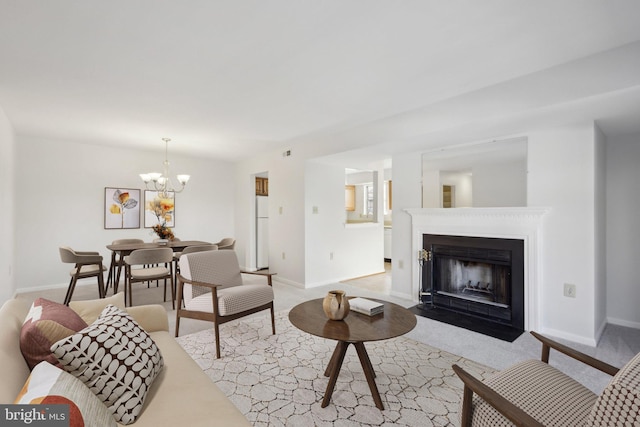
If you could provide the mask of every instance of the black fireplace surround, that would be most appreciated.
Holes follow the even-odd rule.
[[[423,234],[424,257],[422,275],[421,303],[425,306],[429,305],[465,316],[470,316],[512,327],[521,331],[524,330],[524,241],[519,239],[509,239]]]

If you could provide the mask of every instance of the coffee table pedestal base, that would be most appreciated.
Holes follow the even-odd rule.
[[[384,408],[375,380],[375,373],[369,357],[363,342],[354,342],[338,341],[337,345],[326,369],[324,375],[330,377],[321,406],[323,408],[328,406],[347,350],[349,345],[353,344],[356,350],[376,406],[378,409],[383,410]]]

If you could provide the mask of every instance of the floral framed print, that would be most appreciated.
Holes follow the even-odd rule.
[[[139,189],[134,189],[105,187],[104,222],[104,229],[123,229],[140,228],[140,197],[141,193]]]
[[[145,198],[144,219],[144,228],[151,228],[159,224],[168,227],[175,227],[175,192],[167,192],[166,197],[157,191],[145,190],[144,194]]]

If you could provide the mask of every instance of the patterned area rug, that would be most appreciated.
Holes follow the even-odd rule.
[[[323,374],[337,342],[313,336],[299,330],[289,323],[287,312],[278,312],[276,316],[276,335],[271,335],[269,317],[262,315],[221,325],[221,359],[215,359],[215,339],[212,329],[176,338],[181,345],[250,421],[254,426],[382,426],[386,425],[431,426],[459,425],[458,414],[462,392],[462,384],[452,370],[450,365],[457,363],[477,377],[484,378],[494,371],[490,368],[404,337],[365,344],[376,373],[376,381],[385,410],[376,408],[354,347],[348,349],[330,404],[325,409],[320,406],[328,380]]]

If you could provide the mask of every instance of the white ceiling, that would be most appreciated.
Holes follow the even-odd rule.
[[[499,131],[509,133],[509,126],[535,126],[536,120],[595,119],[607,134],[638,132],[640,109],[640,2],[635,0],[346,0],[147,0],[88,2],[64,0],[0,0],[0,105],[19,134],[71,141],[162,150],[162,137],[173,138],[171,150],[230,160],[236,160],[299,143],[324,143],[337,152],[373,147],[380,153],[411,149],[430,140],[453,143],[463,138],[484,138]]]

